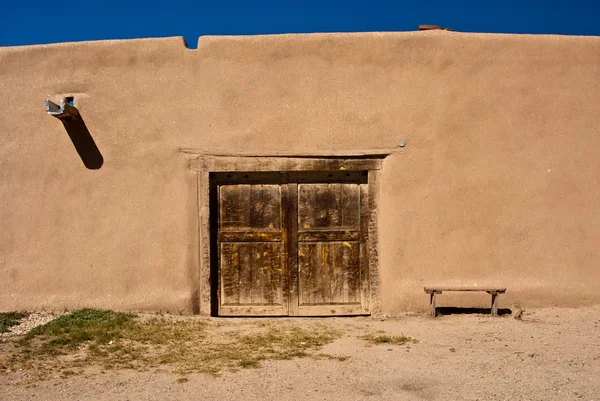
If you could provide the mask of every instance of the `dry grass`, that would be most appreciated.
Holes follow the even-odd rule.
[[[360,338],[368,342],[369,344],[378,345],[382,344],[387,345],[403,345],[411,343],[417,343],[416,339],[402,335],[397,336],[379,332],[374,334],[367,334],[361,337]]]
[[[40,378],[59,372],[62,377],[82,373],[87,366],[96,365],[108,370],[124,368],[142,370],[160,367],[182,374],[197,372],[219,374],[224,370],[259,367],[263,361],[308,357],[338,359],[318,352],[325,345],[342,336],[338,331],[321,324],[311,324],[300,327],[288,321],[237,321],[217,322],[206,319],[180,318],[165,316],[142,319],[134,315],[91,309],[83,309],[60,317],[33,330],[23,338],[12,343],[14,348],[4,360],[0,360],[0,371],[5,370],[23,369]]]

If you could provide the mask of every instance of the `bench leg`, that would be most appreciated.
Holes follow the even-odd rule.
[[[433,293],[430,293],[431,314],[434,319],[436,316],[436,301],[435,297],[436,293],[435,292],[431,292]]]
[[[491,293],[492,298],[491,309],[491,315],[494,316],[498,316],[498,294],[496,293]]]

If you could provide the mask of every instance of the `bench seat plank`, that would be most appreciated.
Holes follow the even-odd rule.
[[[426,293],[434,292],[449,291],[469,291],[474,292],[478,291],[485,292],[505,292],[506,288],[481,287],[480,287],[423,287]]]
[[[484,292],[491,291],[506,291],[506,288],[494,287],[425,287],[425,291],[486,291]]]

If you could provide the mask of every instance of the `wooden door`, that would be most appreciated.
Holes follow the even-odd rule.
[[[248,173],[222,174],[217,177],[218,211],[219,315],[275,315],[312,316],[368,314],[367,197],[366,173],[358,172],[338,172],[312,173]]]

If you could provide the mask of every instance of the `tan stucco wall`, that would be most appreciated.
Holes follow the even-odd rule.
[[[189,169],[190,155],[179,151],[188,148],[206,154],[315,155],[392,152],[384,161],[380,177],[379,251],[382,310],[390,314],[426,308],[428,300],[421,287],[427,284],[491,284],[509,287],[501,305],[517,300],[526,306],[560,305],[569,306],[600,303],[600,37],[500,35],[429,32],[293,35],[244,37],[201,37],[197,51],[185,48],[182,38],[91,42],[0,49],[0,310],[96,306],[121,309],[193,310],[198,283],[198,224],[196,174]],[[100,170],[86,170],[61,123],[44,112],[44,99],[56,100],[71,94],[105,160]],[[486,306],[489,296],[443,294],[440,304]],[[408,142],[405,148],[397,148],[399,138]]]

